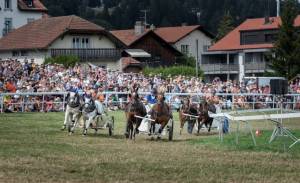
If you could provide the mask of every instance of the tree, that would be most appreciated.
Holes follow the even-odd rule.
[[[233,23],[233,19],[229,11],[226,11],[222,19],[219,24],[217,32],[218,32],[216,38],[215,37],[215,42],[218,41],[228,34],[228,33],[234,29]]]
[[[294,22],[297,16],[298,12],[297,6],[298,4],[297,0],[287,0],[284,5],[283,11],[281,17],[282,22],[279,28],[278,38],[274,45],[274,47],[271,51],[271,53],[268,57],[270,60],[270,66],[277,76],[285,77],[288,79],[292,78],[300,72],[300,36],[298,32],[296,27],[294,27]]]

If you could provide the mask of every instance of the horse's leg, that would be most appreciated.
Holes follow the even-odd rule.
[[[197,120],[198,125],[197,134],[201,133],[200,132],[201,126],[202,128],[201,123],[201,119],[199,117]]]
[[[161,139],[162,133],[165,127],[169,121],[170,120],[164,120],[160,123],[161,125],[161,126],[158,132],[158,137],[156,138]]]
[[[87,134],[88,129],[90,126],[92,119],[90,116],[86,121],[85,124],[84,128],[84,132],[83,135],[86,136]]]
[[[209,127],[208,128],[208,132],[212,131],[211,130],[212,125],[213,121],[213,118],[209,118],[208,121],[209,119],[208,123]]]
[[[62,131],[66,129],[66,127],[69,117],[69,109],[67,106],[67,109],[65,113],[64,119],[64,123],[62,129],[61,128]]]
[[[180,135],[182,135],[182,131],[184,127],[185,121],[185,117],[180,117]],[[181,116],[181,115],[180,114],[180,116]]]

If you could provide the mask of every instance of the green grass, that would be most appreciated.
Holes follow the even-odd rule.
[[[235,145],[235,124],[231,124],[231,134],[225,136],[223,143],[219,142],[216,130],[212,135],[204,132],[199,135],[187,135],[186,131],[182,136],[179,135],[178,118],[175,114],[176,127],[174,142],[169,142],[165,139],[161,141],[152,141],[145,135],[138,136],[135,142],[124,139],[123,134],[125,118],[123,112],[114,112],[116,123],[115,135],[110,138],[107,131],[102,131],[96,136],[90,129],[88,137],[83,137],[79,128],[74,135],[70,136],[65,132],[59,130],[62,125],[63,117],[61,113],[0,114],[0,182],[150,182],[261,182],[299,182],[300,162],[300,143],[290,150],[283,148],[291,143],[290,139],[280,138],[271,144],[267,144],[273,127],[271,123],[260,121],[253,123],[253,130],[259,129],[263,130],[262,135],[257,138],[257,147],[253,146],[250,136],[244,132],[244,126],[241,126],[242,132],[239,145]],[[300,133],[299,119],[285,121],[286,125],[299,137]]]

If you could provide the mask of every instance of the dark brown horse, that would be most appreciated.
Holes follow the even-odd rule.
[[[215,113],[215,109],[214,111],[213,106],[214,108],[213,104],[209,104],[209,103],[205,101],[205,102],[200,104],[199,114],[198,123],[198,133],[200,133],[200,130],[204,124],[205,125],[207,129],[208,127],[208,132],[212,131],[211,130],[212,125],[213,121],[213,118],[210,117],[208,113],[209,111]]]
[[[193,117],[192,116],[198,116],[198,108],[197,104],[193,104],[191,103],[189,98],[186,99],[182,101],[182,106],[181,106],[179,111],[180,129],[180,136],[182,133],[182,131],[185,123],[188,122],[188,133],[192,134],[193,128],[197,120],[197,118]],[[191,116],[187,116],[186,114],[191,115]]]
[[[154,105],[151,111],[151,119],[155,120],[151,122],[150,135],[156,134],[155,133],[155,128],[156,124],[159,124],[160,126],[159,131],[158,129],[157,139],[161,139],[161,135],[164,129],[169,122],[169,121],[173,119],[172,112],[170,107],[166,102],[165,104],[164,97],[161,95],[159,95],[158,98],[158,103]],[[172,140],[173,136],[173,125],[170,130],[169,128],[169,140]]]
[[[143,103],[141,102],[137,93],[137,91],[136,89],[132,95],[132,100],[127,106],[125,110],[126,120],[127,124],[126,125],[126,129],[125,134],[126,138],[131,138],[129,139],[135,138],[135,134],[140,132],[138,130],[138,129],[141,123],[142,119],[134,117],[136,116],[140,116],[143,117],[147,115],[146,109]]]

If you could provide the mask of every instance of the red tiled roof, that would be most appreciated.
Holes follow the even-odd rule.
[[[24,0],[18,0],[18,8],[23,11],[35,11],[46,12],[48,11],[46,7],[39,1],[41,0],[33,0],[33,6],[31,7],[28,6]]]
[[[128,66],[133,65],[141,66],[141,62],[140,62],[137,60],[131,57],[122,57],[121,60],[122,58],[121,62],[122,60],[122,69],[126,69]]]
[[[147,30],[143,33],[139,35],[136,35],[134,29],[129,29],[131,30],[121,30],[111,31],[111,33],[125,44],[128,46],[130,46],[130,45],[144,36],[148,33],[149,33],[149,30]]]
[[[61,17],[57,17],[40,19],[23,26],[11,32],[7,35],[0,39],[0,51],[7,50],[11,50],[34,49],[45,49],[60,36],[68,32],[72,32],[79,33],[83,32],[88,33],[99,33],[104,32],[104,29],[101,27],[88,21],[76,16],[65,16]]]
[[[154,31],[155,33],[167,42],[171,44],[173,44],[177,42],[195,30],[199,29],[200,30],[210,37],[214,37],[211,34],[203,29],[202,26],[198,25],[194,25],[192,26],[187,26],[171,27],[167,27],[155,28]],[[148,29],[142,34],[138,36],[135,35],[134,29],[129,29],[131,30],[120,30],[112,31],[110,32],[121,40],[128,46],[130,45],[137,40],[142,37],[150,31],[150,29]]]
[[[264,23],[266,18],[248,19],[232,31],[229,33],[222,39],[209,48],[209,51],[227,51],[234,50],[253,49],[257,49],[272,48],[274,44],[257,44],[241,45],[240,42],[240,32],[242,31],[263,30],[278,29],[280,24],[281,24],[281,19],[278,17],[271,17],[270,19],[270,23],[266,24]],[[296,19],[294,25],[298,27],[300,26],[300,14]]]
[[[195,25],[191,26],[187,26],[169,27],[165,27],[157,28],[154,30],[156,34],[157,34],[169,43],[173,44],[177,42],[188,35],[189,34],[198,29],[202,31],[210,37],[214,37],[211,34],[205,31],[204,30],[202,26],[198,25]]]

